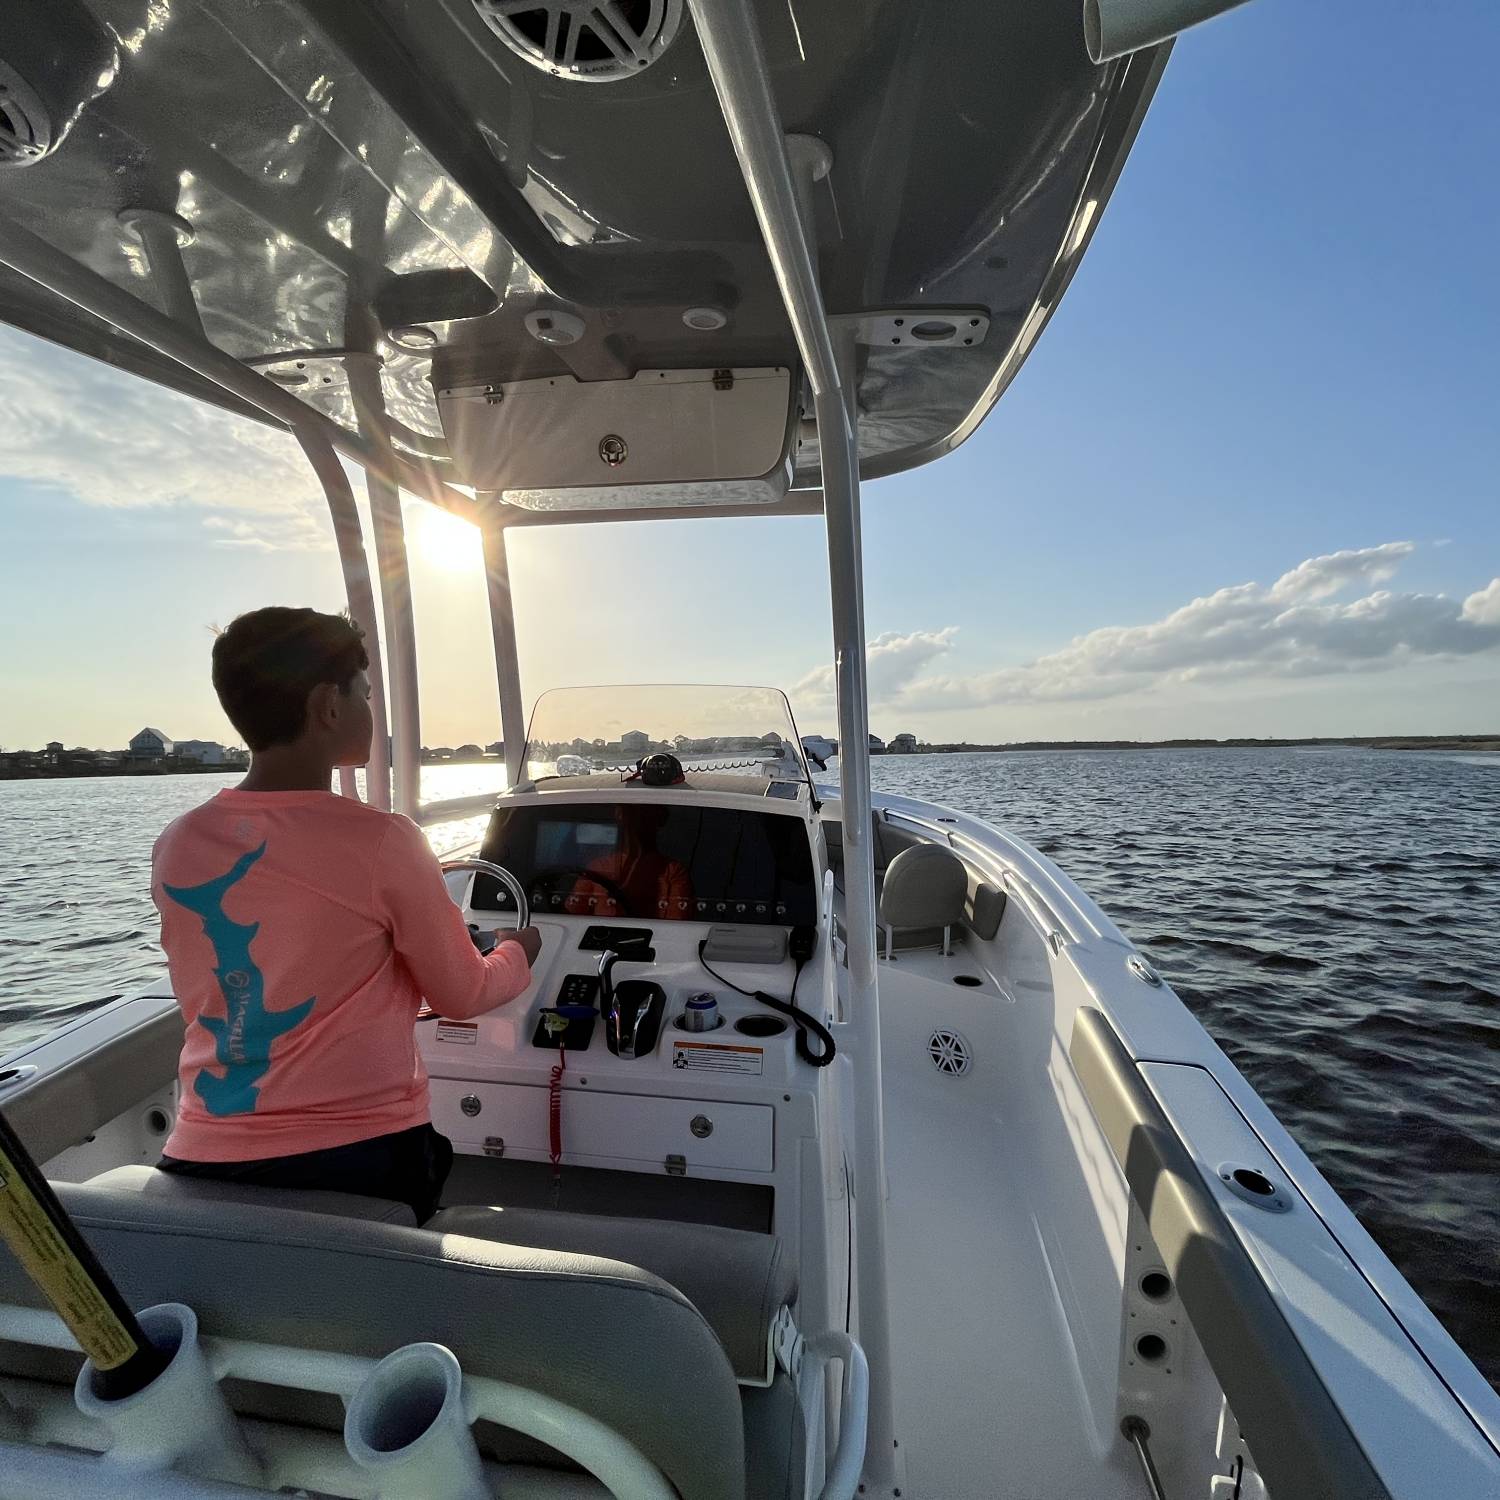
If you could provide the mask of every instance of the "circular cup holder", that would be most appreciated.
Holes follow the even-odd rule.
[[[787,1030],[788,1023],[778,1016],[745,1016],[735,1022],[735,1029],[742,1034],[754,1037],[769,1037],[781,1034]]]

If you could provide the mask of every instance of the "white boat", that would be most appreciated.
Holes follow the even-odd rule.
[[[1219,1048],[1113,922],[1055,864],[1004,831],[946,807],[870,792],[858,485],[941,456],[973,433],[1039,336],[1091,238],[1179,30],[1227,0],[990,0],[797,0],[49,0],[0,12],[0,319],[296,436],[325,489],[353,612],[371,647],[376,732],[369,798],[428,823],[485,812],[487,833],[449,867],[452,894],[476,924],[534,919],[545,939],[527,995],[476,1023],[420,1022],[436,1122],[460,1152],[442,1213],[420,1229],[400,1204],[173,1179],[152,1168],[175,1112],[181,1016],[164,981],[92,1013],[0,1061],[0,1105],[149,1333],[181,1344],[158,1384],[119,1404],[93,1398],[76,1340],[11,1258],[0,1253],[0,1497],[318,1495],[734,1499],[1465,1500],[1500,1494],[1500,1400]],[[510,527],[668,517],[815,514],[826,517],[838,689],[839,784],[809,776],[784,697],[771,689],[584,689],[543,695],[526,727],[506,556]],[[422,806],[419,693],[398,489],[467,518],[483,533],[508,792]],[[780,748],[743,766],[629,780],[524,750],[615,736],[629,722]],[[599,863],[633,837],[672,879],[612,885]],[[378,610],[344,458],[366,469],[381,580]]]

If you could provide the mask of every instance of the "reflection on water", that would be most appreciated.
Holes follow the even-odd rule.
[[[1500,1084],[1500,756],[1325,750],[1313,751],[1049,752],[1016,755],[876,758],[877,786],[948,803],[1011,828],[1060,862],[1149,954],[1490,1379],[1500,1384],[1500,1117],[1493,1104]],[[206,776],[0,783],[0,1049],[28,1039],[161,972],[147,878],[150,845],[164,824],[235,778]],[[495,788],[496,766],[424,767],[423,797],[444,800]],[[441,853],[479,836],[483,817],[430,831]]]

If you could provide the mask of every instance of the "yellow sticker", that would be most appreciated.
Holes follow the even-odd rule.
[[[136,1344],[2,1148],[0,1152],[0,1233],[20,1263],[73,1333],[80,1346],[99,1370],[114,1370],[138,1352]]]

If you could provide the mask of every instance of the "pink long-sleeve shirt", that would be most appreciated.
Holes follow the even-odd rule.
[[[152,851],[152,889],[173,988],[186,1022],[178,1116],[165,1153],[192,1161],[244,1161],[325,1149],[420,1125],[430,1119],[427,1075],[415,1045],[414,1024],[422,999],[443,1017],[469,1018],[518,997],[529,984],[529,966],[520,945],[503,941],[488,957],[479,955],[445,886],[437,860],[415,823],[329,792],[248,792],[227,789],[169,825]]]

